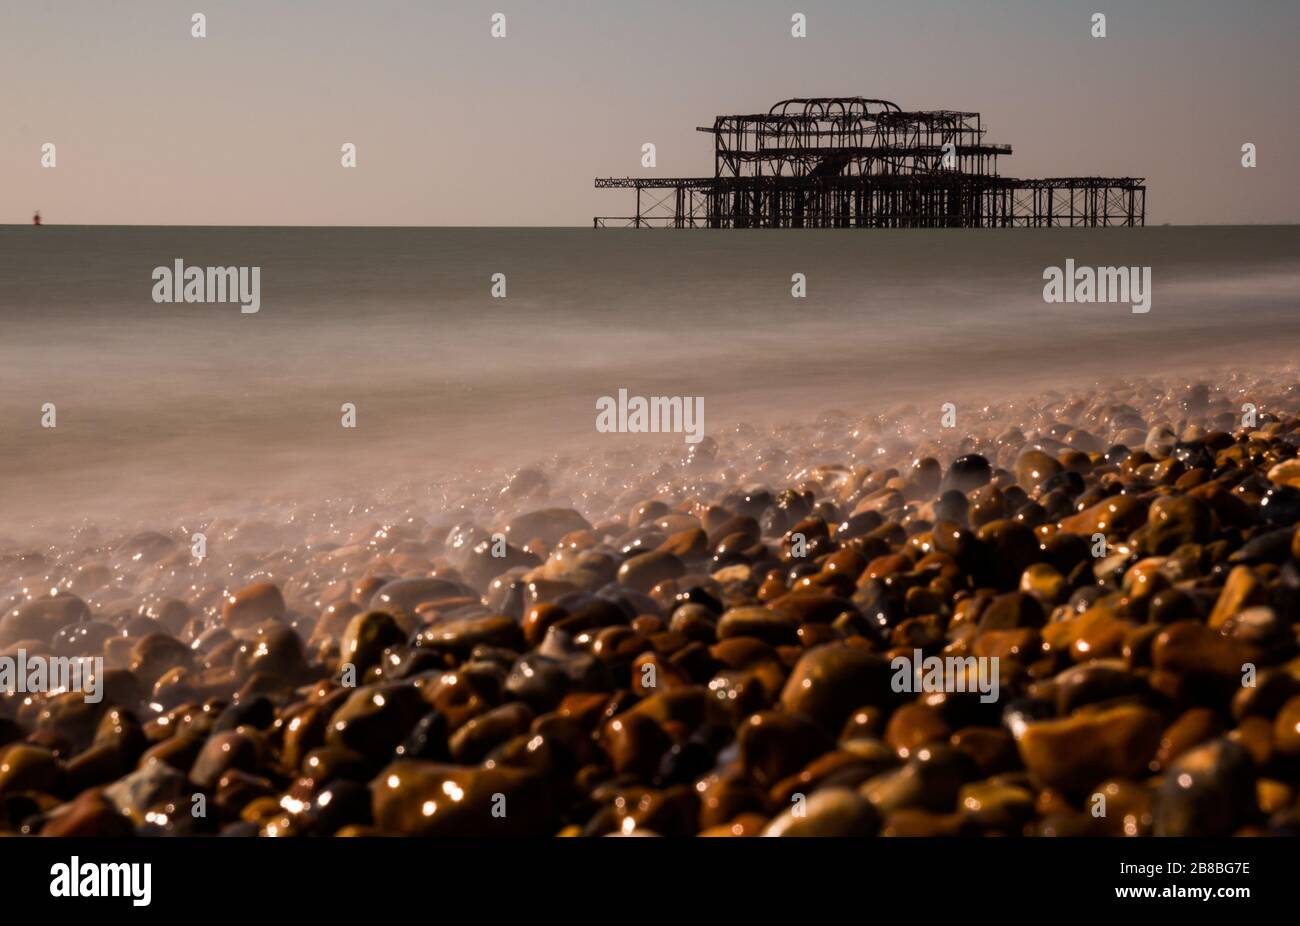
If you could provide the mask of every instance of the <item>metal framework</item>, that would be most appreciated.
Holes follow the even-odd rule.
[[[595,227],[819,228],[830,227],[908,228],[940,227],[1144,226],[1146,188],[1143,179],[1089,177],[1022,179],[999,176],[997,157],[1012,154],[1010,145],[987,143],[980,113],[946,111],[906,112],[890,101],[854,97],[783,100],[763,115],[718,115],[712,126],[696,129],[715,136],[715,176],[696,178],[596,178],[596,189],[635,189],[635,215],[593,218]]]

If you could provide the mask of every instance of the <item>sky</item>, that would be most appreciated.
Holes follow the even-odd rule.
[[[561,226],[590,225],[592,215],[626,215],[631,193],[592,189],[596,176],[704,176],[712,174],[711,138],[693,130],[722,113],[759,113],[784,97],[858,95],[892,100],[905,108],[981,111],[990,141],[1012,144],[1000,172],[1019,177],[1098,175],[1146,177],[1148,224],[1296,223],[1300,216],[1300,3],[1290,0],[474,0],[0,0],[0,223],[26,223],[35,209],[55,224]],[[791,15],[807,16],[807,38],[790,37]],[[1095,11],[1107,14],[1107,37],[1090,36]],[[344,143],[357,145],[357,168],[339,164]],[[194,12],[206,15],[207,38],[190,36]],[[644,142],[656,144],[657,167],[640,166]],[[1244,143],[1257,146],[1257,167],[1241,167]],[[40,166],[45,143],[56,144],[56,167]],[[491,37],[491,17],[505,14],[506,36]]]

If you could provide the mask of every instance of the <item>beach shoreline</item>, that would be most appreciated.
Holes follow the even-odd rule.
[[[1294,771],[1300,748],[1288,728],[1300,702],[1295,614],[1300,556],[1300,380],[1293,365],[1208,379],[1141,379],[952,410],[905,407],[866,417],[831,411],[769,428],[735,426],[691,446],[668,434],[655,454],[641,444],[524,467],[453,493],[383,498],[362,493],[211,520],[178,515],[172,528],[116,535],[87,524],[55,546],[6,546],[0,556],[0,653],[104,657],[103,708],[71,693],[0,698],[1,796],[34,795],[18,820],[9,799],[0,827],[52,833],[336,833],[437,834],[658,832],[666,835],[1060,833],[1221,835],[1295,828]],[[970,690],[891,689],[891,660],[914,652],[970,660],[1000,681],[994,704]],[[217,809],[201,819],[182,812],[195,793]],[[466,798],[443,809],[435,797],[451,788]],[[1093,814],[1096,794],[1123,813]],[[496,794],[518,810],[494,816]],[[325,812],[326,792],[349,810]]]

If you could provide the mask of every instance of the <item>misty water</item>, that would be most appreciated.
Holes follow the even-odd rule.
[[[912,404],[918,416],[937,417],[944,401],[959,407],[1153,374],[1203,378],[1293,365],[1300,339],[1300,229],[1255,227],[755,232],[475,229],[194,228],[0,227],[0,540],[19,541],[83,520],[177,531],[203,512],[271,515],[272,507],[393,490],[434,516],[522,465],[542,463],[559,472],[610,451],[629,461],[684,451],[682,435],[603,436],[594,429],[596,398],[615,394],[703,396],[706,435],[814,418],[834,408],[851,418]],[[1154,293],[1149,314],[1113,304],[1044,304],[1042,271],[1069,258],[1080,265],[1151,266]],[[153,268],[187,264],[261,267],[261,309],[244,315],[237,304],[157,304],[151,299]],[[339,426],[344,402],[356,403],[358,428]],[[506,274],[507,298],[490,296],[495,273]],[[807,278],[807,298],[790,296],[795,272]],[[40,426],[45,402],[57,408],[57,428]]]

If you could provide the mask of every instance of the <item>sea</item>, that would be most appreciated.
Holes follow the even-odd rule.
[[[0,539],[18,540],[86,519],[130,525],[176,524],[192,511],[255,511],[271,503],[412,485],[484,484],[536,461],[582,459],[622,441],[623,449],[681,443],[682,434],[608,435],[596,432],[596,402],[625,388],[632,395],[703,397],[705,434],[803,420],[833,409],[854,417],[908,404],[927,415],[949,401],[957,406],[1143,376],[1212,377],[1300,361],[1300,227],[1228,226],[1128,228],[742,231],[507,228],[65,227],[0,226]],[[260,309],[249,315],[234,303],[155,302],[154,269],[184,265],[260,267]],[[1044,273],[1069,261],[1076,266],[1150,268],[1150,310],[1136,314],[1127,303],[1046,303]],[[357,426],[342,426],[349,403]]]

